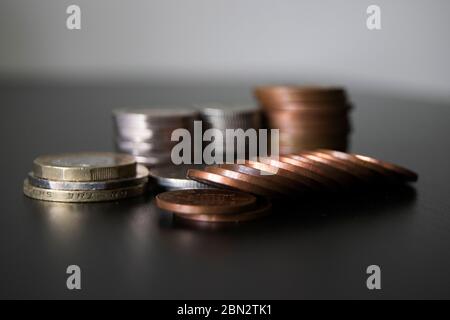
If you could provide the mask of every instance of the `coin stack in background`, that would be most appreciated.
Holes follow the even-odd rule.
[[[351,108],[344,89],[338,88],[305,87],[291,86],[267,86],[255,88],[254,94],[263,110],[265,123],[269,128],[280,129],[280,154],[286,154],[319,148],[324,148],[345,151],[348,145],[348,138],[351,131],[351,125],[349,115]]]
[[[138,165],[132,156],[123,154],[94,152],[63,154],[42,156],[35,159],[33,165],[33,169],[28,175],[23,187],[24,194],[31,198],[48,201],[61,202],[94,202],[118,200],[142,195],[147,190],[148,178],[148,169],[144,166]]]
[[[213,141],[215,152],[221,155],[225,161],[225,155],[229,152],[233,152],[235,158],[243,158],[247,155],[248,157],[248,140],[246,143],[245,154],[241,155],[238,154],[238,150],[236,142],[231,145],[226,146],[226,129],[241,129],[245,131],[248,129],[253,129],[258,130],[261,126],[261,113],[259,109],[251,106],[228,106],[212,105],[203,106],[201,112],[201,118],[203,122],[203,130],[214,129],[219,130],[224,138],[221,143],[216,143]],[[210,141],[204,144],[209,145]]]
[[[193,110],[168,109],[130,109],[116,110],[113,114],[114,118],[116,135],[115,142],[118,151],[132,155],[138,163],[151,167],[163,165],[171,163],[171,150],[179,141],[171,141],[171,137],[173,130],[182,128],[189,130],[192,136],[194,122],[199,116],[197,111]]]

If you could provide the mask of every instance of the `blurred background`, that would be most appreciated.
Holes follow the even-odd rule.
[[[70,85],[79,84],[111,85],[136,84],[147,86],[173,84],[181,85],[248,86],[264,83],[339,84],[352,90],[396,94],[450,102],[450,72],[449,68],[450,44],[446,33],[450,28],[450,2],[444,0],[422,1],[418,0],[376,1],[357,0],[337,1],[277,0],[192,0],[186,1],[164,0],[98,0],[94,1],[84,0],[1,0],[0,8],[0,83],[8,85],[21,83]],[[81,31],[71,31],[66,29],[66,8],[73,3],[81,7]],[[382,30],[370,32],[366,26],[366,8],[372,4],[380,5]]]

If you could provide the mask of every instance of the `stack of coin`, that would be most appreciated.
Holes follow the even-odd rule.
[[[351,131],[349,113],[351,107],[347,99],[345,90],[340,88],[303,87],[291,86],[267,86],[255,88],[255,95],[264,111],[265,120],[269,128],[280,129],[280,154],[295,153],[304,150],[310,150],[318,148],[324,148],[345,151],[348,145],[348,137]]]
[[[172,212],[177,216],[181,218],[199,222],[240,222],[252,220],[262,217],[270,213],[271,205],[269,201],[265,199],[259,199],[251,194],[227,190],[215,189],[198,189],[194,190],[181,190],[165,192],[157,195],[156,200],[157,207]]]
[[[39,157],[34,160],[33,169],[28,175],[23,187],[24,194],[31,198],[48,201],[61,202],[91,202],[110,201],[133,197],[141,195],[146,191],[148,180],[148,171],[146,167],[137,164],[133,157],[124,154],[92,152],[67,154],[49,155]]]
[[[179,141],[171,141],[172,132],[177,129],[186,129],[192,134],[194,121],[198,119],[198,112],[194,110],[183,110],[169,108],[165,109],[126,109],[114,111],[114,115],[116,138],[116,146],[118,151],[130,154],[135,158],[137,162],[152,167],[171,163],[171,150]]]
[[[151,179],[161,188],[167,190],[199,189],[206,189],[211,188],[210,186],[187,178],[187,171],[190,169],[203,169],[204,165],[168,165],[152,168],[150,168],[149,173]]]
[[[243,158],[248,157],[249,153],[248,148],[248,140],[246,140],[245,151],[240,155],[237,146],[237,141],[226,143],[226,129],[241,129],[245,131],[252,129],[258,130],[261,126],[261,113],[258,108],[247,106],[228,106],[212,105],[203,106],[201,112],[201,118],[203,122],[203,130],[214,129],[219,130],[223,137],[223,141],[218,142],[214,140],[212,141],[216,154],[222,155],[223,161],[227,160],[223,157],[228,153],[234,154],[234,158]]]
[[[369,157],[332,150],[325,150],[321,149],[283,156],[278,159],[268,158],[262,158],[247,161],[243,164],[235,165],[228,164],[224,165],[207,166],[202,170],[192,169],[188,171],[188,178],[213,186],[237,190],[260,196],[278,199],[295,196],[301,194],[315,194],[348,190],[361,190],[388,185],[418,181],[417,174],[403,167]]]

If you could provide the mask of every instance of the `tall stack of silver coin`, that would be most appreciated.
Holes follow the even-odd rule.
[[[222,142],[217,142],[214,146],[215,152],[224,155],[230,152],[234,152],[235,156],[240,157],[244,155],[238,155],[236,143],[230,144],[226,144],[226,129],[241,129],[245,131],[249,129],[254,129],[258,130],[261,126],[261,111],[257,108],[249,106],[231,106],[209,105],[203,107],[201,111],[201,118],[203,122],[203,130],[211,129],[215,129],[219,130],[224,138]],[[246,144],[246,153],[248,148]],[[215,144],[215,141],[210,142]]]
[[[171,141],[172,132],[176,129],[183,128],[189,130],[192,134],[194,121],[199,119],[198,111],[192,110],[183,110],[170,108],[160,109],[142,109],[127,109],[117,110],[113,112],[116,136],[115,139],[116,147],[118,151],[133,155],[137,162],[150,167],[159,166],[171,163],[171,150],[179,141]]]

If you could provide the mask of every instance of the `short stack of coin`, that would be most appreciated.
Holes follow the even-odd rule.
[[[115,125],[116,139],[115,143],[118,151],[133,155],[137,162],[150,167],[168,164],[171,163],[171,150],[179,141],[171,141],[172,132],[177,129],[186,129],[192,134],[194,121],[199,119],[198,111],[192,110],[183,110],[171,108],[159,109],[129,109],[117,110],[113,113]]]
[[[138,165],[132,156],[124,154],[93,152],[62,154],[42,156],[35,159],[33,165],[33,169],[28,175],[23,187],[24,193],[28,197],[40,200],[59,202],[90,202],[113,201],[142,195],[147,189],[148,179],[148,169],[144,166]]]
[[[261,126],[261,111],[257,108],[250,106],[223,106],[210,104],[212,105],[202,106],[201,115],[204,130],[211,129],[218,129],[224,138],[222,142],[217,144],[215,140],[211,142],[214,146],[215,152],[221,155],[225,162],[225,154],[233,153],[235,158],[245,158],[248,153],[248,143],[246,142],[245,154],[238,154],[238,149],[235,141],[233,144],[226,144],[226,129],[241,129],[245,131],[249,129],[254,129],[258,130]]]
[[[264,117],[269,128],[280,129],[280,154],[286,154],[299,152],[303,150],[309,150],[323,148],[345,151],[348,145],[348,137],[351,131],[351,125],[349,117],[350,106],[345,90],[340,88],[305,87],[293,86],[267,86],[256,88],[254,92],[257,99],[264,112]]]

